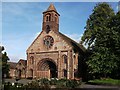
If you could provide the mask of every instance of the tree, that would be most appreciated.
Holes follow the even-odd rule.
[[[114,16],[114,12],[110,6],[106,3],[99,3],[94,7],[93,12],[89,17],[89,19],[88,19],[86,24],[87,24],[85,28],[85,31],[83,35],[81,41],[82,39],[81,43],[89,44],[88,45],[89,48],[91,46],[92,48],[92,45],[96,40],[99,36],[102,30],[103,32],[106,27],[106,24],[111,17]]]
[[[81,43],[89,44],[88,45],[88,51],[90,51],[90,55],[88,59],[87,63],[89,70],[90,73],[100,75],[100,76],[105,75],[102,77],[106,77],[106,75],[112,73],[112,72],[116,67],[117,69],[117,54],[116,56],[115,52],[111,52],[114,50],[110,47],[113,45],[115,45],[115,43],[112,43],[113,39],[113,37],[115,37],[114,33],[114,29],[113,31],[109,26],[109,23],[111,19],[111,18],[115,16],[113,9],[106,3],[101,3],[97,4],[93,10],[93,13],[92,13],[87,21],[87,24],[85,28],[86,29],[82,38],[82,42]],[[116,45],[118,45],[117,43]]]
[[[119,78],[120,80],[120,11],[118,12],[117,13],[114,17],[111,18],[108,25],[111,30],[112,34],[112,36],[110,40],[112,41],[110,48],[111,48],[111,52],[112,52],[116,55],[116,59],[117,67],[116,69],[115,67],[112,73],[112,77],[115,78]]]
[[[7,77],[9,77],[9,67],[8,63],[7,63],[9,59],[6,52],[0,54],[2,54],[2,78]],[[4,46],[0,47],[1,48],[1,52],[4,51],[4,47],[2,47]]]

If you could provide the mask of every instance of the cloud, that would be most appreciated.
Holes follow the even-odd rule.
[[[40,32],[37,33],[32,36],[27,35],[29,36],[23,36],[22,38],[12,39],[8,40],[10,41],[4,40],[3,43],[4,43],[3,46],[5,47],[5,51],[6,51],[10,60],[10,61],[17,62],[21,59],[26,59],[27,58],[26,51],[27,49],[30,45],[35,39],[39,34]],[[27,43],[26,41],[27,39]]]
[[[64,34],[67,36],[79,43],[83,34],[78,34],[75,33],[71,34]]]
[[[118,10],[118,6],[116,6],[116,10]]]
[[[37,17],[39,17],[38,13],[41,14],[38,12],[39,8],[41,11],[45,7],[39,3],[37,4],[39,4],[41,5],[36,5],[37,3],[27,4],[29,3],[5,3],[3,6],[3,12],[4,18],[2,18],[6,20],[5,21],[3,20],[5,22],[3,22],[5,26],[4,27],[4,32],[3,35],[4,35],[3,40],[3,46],[5,47],[5,51],[7,52],[10,59],[10,61],[16,61],[16,62],[20,59],[22,59],[20,58],[26,59],[27,55],[26,57],[26,51],[27,49],[33,41],[39,34],[41,32],[37,32],[36,35],[34,31],[33,33],[32,30],[37,29],[41,30],[40,28],[36,28],[36,25],[37,26],[41,27],[40,24],[40,18]],[[72,34],[68,33],[70,34],[64,34],[67,36],[78,42],[79,42],[82,35],[76,34]],[[13,17],[15,20],[22,19],[27,19],[23,22],[13,22]],[[14,25],[15,24],[16,24],[15,27],[7,28],[5,28],[5,27],[9,27],[10,24]],[[17,23],[20,23],[21,26],[21,27],[19,26],[18,28]],[[35,28],[31,28],[31,26],[34,26]],[[35,11],[36,10],[35,8],[37,7],[37,11]],[[36,12],[38,16],[35,16],[36,14]],[[24,22],[27,20],[28,20],[28,22]],[[9,18],[5,19],[7,17]],[[32,14],[34,14],[35,12],[35,15]],[[18,18],[15,17],[17,16]],[[21,25],[24,24],[23,26]],[[12,16],[12,20],[11,18]],[[25,24],[25,28],[24,26]],[[12,22],[9,22],[10,21]],[[30,24],[31,23],[33,24]]]
[[[5,47],[5,51],[7,52],[10,59],[10,61],[16,61],[16,62],[21,58],[26,59],[27,55],[26,57],[26,51],[29,45],[30,45],[34,38],[34,33],[33,35],[34,31],[33,33],[28,33],[28,31],[32,30],[34,26],[37,27],[40,27],[40,23],[38,17],[39,12],[38,11],[36,16],[32,14],[36,13],[36,11],[33,9],[36,7],[41,10],[42,7],[35,4],[38,4],[36,3],[17,3],[13,2],[15,3],[3,3],[2,10],[3,17],[2,20],[3,28],[3,32],[4,33],[0,32],[0,36],[4,35],[3,36],[3,37],[0,37],[0,39],[2,38],[2,44],[0,41],[0,45],[1,44]],[[30,6],[32,5],[33,7]],[[36,29],[38,28],[34,28]]]
[[[64,34],[74,40],[78,43],[80,43],[81,39],[81,37],[84,35],[82,34],[78,35],[80,34]],[[88,44],[85,45],[85,43],[81,44],[86,48],[88,48]]]
[[[118,4],[116,7],[117,13],[120,9],[120,0]]]
[[[33,36],[24,34],[25,35],[20,36],[22,35],[18,36],[20,35],[14,37],[10,36],[12,37],[7,37],[3,38],[3,42],[2,40],[3,44],[2,44],[5,48],[6,53],[7,51],[8,56],[10,59],[10,61],[16,61],[16,62],[20,59],[26,59],[27,55],[26,57],[26,51],[28,47],[31,43],[33,39],[34,35]]]

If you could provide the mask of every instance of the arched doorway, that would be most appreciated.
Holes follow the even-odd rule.
[[[20,68],[18,71],[18,78],[21,78],[21,72],[22,72]]]
[[[50,78],[56,78],[57,77],[57,73],[56,66],[53,62],[49,61],[47,61],[48,65],[49,65],[50,73]]]
[[[33,69],[30,69],[29,76],[30,74],[30,78],[33,78]]]
[[[41,71],[50,71],[50,78],[57,78],[57,69],[56,65],[54,61],[48,58],[40,60],[40,62],[38,64],[38,70]]]

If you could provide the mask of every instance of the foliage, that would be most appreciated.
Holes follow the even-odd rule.
[[[120,70],[120,66],[119,68],[120,64],[120,11],[118,12],[117,13],[114,17],[113,16],[109,22],[108,26],[110,27],[112,35],[112,37],[110,37],[110,41],[112,42],[110,46],[111,52],[115,54],[116,58],[116,62],[117,68],[114,68],[114,69],[111,75],[112,78],[119,78],[120,80],[120,72],[119,74]]]
[[[30,82],[26,85],[23,86],[24,89],[39,89],[40,87],[38,82],[34,81],[33,81],[31,82]]]
[[[55,78],[54,78],[50,80],[50,85],[56,85],[58,82],[59,81]]]
[[[43,78],[39,80],[41,86],[42,85],[49,85],[50,84],[48,79],[47,78]]]
[[[20,83],[15,83],[13,84],[12,82],[12,84],[9,82],[4,83],[5,90],[31,90],[35,89],[40,90],[49,90],[50,89],[53,84],[56,89],[61,89],[59,88],[65,89],[65,90],[70,88],[74,88],[78,87],[81,83],[80,81],[74,80],[63,79],[59,79],[59,80],[55,78],[55,79],[48,80],[47,78],[43,78],[38,80],[37,80],[27,83],[29,84],[24,85]]]
[[[120,32],[120,21],[119,12],[116,16],[114,13],[113,9],[106,3],[99,3],[98,6],[97,4],[93,10],[93,13],[92,13],[87,21],[87,24],[85,28],[86,29],[82,38],[82,43],[84,43],[88,44],[88,52],[90,52],[89,57],[88,59],[87,57],[87,64],[89,69],[89,73],[96,75],[98,75],[99,73],[100,77],[103,77],[110,76],[111,73],[115,70],[120,71],[118,70],[120,61]]]
[[[8,63],[7,63],[9,59],[6,52],[5,52],[3,53],[2,54],[2,78],[4,78],[4,76],[9,77],[9,67]],[[4,51],[4,47],[3,46],[1,47],[0,48],[3,48],[0,50]]]
[[[14,84],[13,86],[10,82],[6,82],[5,84],[4,82],[4,90],[21,90],[22,89],[23,90],[23,84],[19,83],[14,83]]]
[[[89,19],[87,21],[84,34],[82,37],[82,42],[81,43],[89,44],[88,45],[89,47],[93,44],[100,35],[100,33],[104,33],[100,31],[104,31],[105,27],[106,29],[106,24],[109,19],[114,15],[114,13],[111,7],[106,3],[100,3],[98,4],[94,7],[93,12],[89,17]]]
[[[78,82],[75,80],[67,80],[66,85],[68,88],[77,88],[75,87],[79,86],[79,82]]]
[[[75,88],[79,86],[81,84],[80,81],[74,80],[64,79],[60,79],[59,81],[58,79],[57,88]]]
[[[40,87],[42,86],[45,87],[43,86],[51,88],[49,87],[52,85],[53,85],[57,88],[75,88],[81,84],[81,82],[76,80],[71,80],[64,78],[57,80],[59,79],[53,78],[49,80],[45,78],[38,80]]]
[[[39,80],[38,79],[39,84],[41,87],[42,88],[50,88],[50,82],[47,78],[43,78]]]
[[[66,88],[66,83],[67,79],[63,78],[61,79],[59,79],[56,86],[58,88]]]

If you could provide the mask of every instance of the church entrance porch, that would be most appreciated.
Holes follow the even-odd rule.
[[[38,68],[37,75],[39,78],[57,78],[57,69],[56,65],[54,61],[48,58],[46,59],[40,60],[38,64]]]

